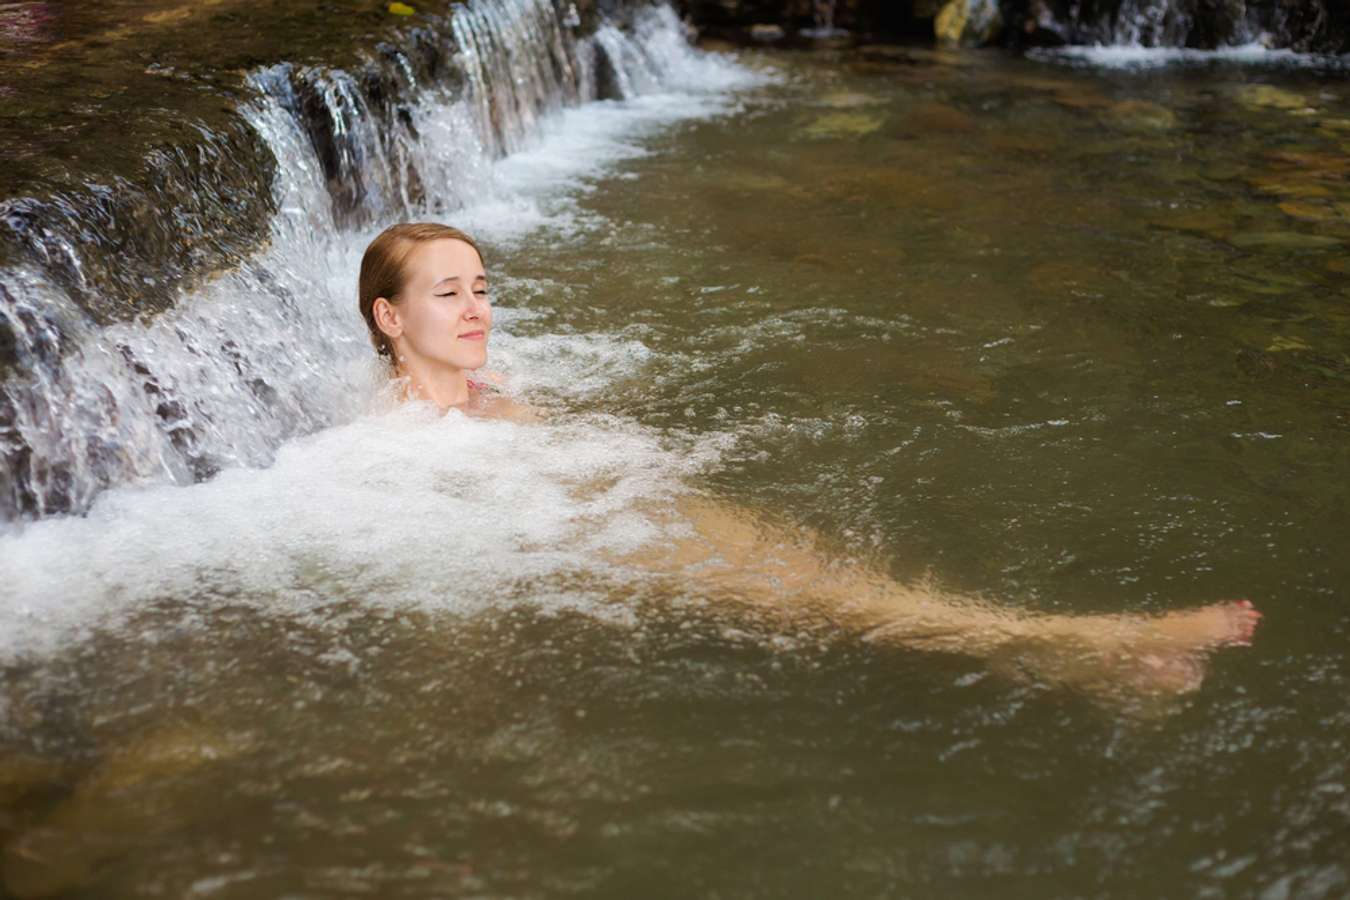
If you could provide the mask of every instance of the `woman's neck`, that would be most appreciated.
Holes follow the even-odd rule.
[[[397,364],[396,373],[405,380],[405,395],[407,399],[423,400],[434,404],[444,411],[450,408],[465,405],[470,400],[467,373],[461,369],[428,365],[420,360]]]

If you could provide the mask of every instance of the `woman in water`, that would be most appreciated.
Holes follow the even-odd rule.
[[[1042,677],[1109,691],[1121,686],[1170,692],[1192,690],[1200,685],[1207,653],[1223,646],[1248,644],[1261,614],[1245,599],[1159,615],[1036,615],[918,585],[902,585],[877,568],[832,560],[820,553],[821,537],[709,499],[689,495],[672,509],[654,513],[668,520],[670,540],[623,558],[622,562],[694,580],[779,612],[817,614],[863,637],[919,648],[971,654]],[[479,249],[470,236],[442,224],[398,224],[383,231],[367,248],[360,270],[359,305],[377,352],[387,360],[402,398],[487,416],[527,420],[534,414],[470,375],[485,366],[492,321],[487,276]]]

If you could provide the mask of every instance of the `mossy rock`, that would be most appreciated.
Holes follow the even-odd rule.
[[[1272,108],[1290,111],[1307,109],[1312,106],[1307,97],[1291,91],[1264,84],[1249,84],[1241,87],[1236,94],[1240,104],[1253,108]]]
[[[996,0],[948,0],[934,19],[935,36],[940,44],[951,47],[978,47],[989,43],[997,36],[1003,25],[1002,15]]]

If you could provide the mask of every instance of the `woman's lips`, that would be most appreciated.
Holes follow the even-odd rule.
[[[485,339],[485,331],[480,330],[464,333],[458,336],[460,339],[477,341]]]

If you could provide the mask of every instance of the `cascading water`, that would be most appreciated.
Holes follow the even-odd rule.
[[[1350,49],[1350,8],[1327,0],[1304,0],[1295,4],[1270,0],[1224,0],[1200,3],[1193,0],[1032,0],[1028,2],[1004,2],[1006,21],[1030,21],[1071,44],[1118,47],[1213,49],[1256,45],[1335,54]]]
[[[361,240],[333,240],[391,220],[443,213],[490,201],[492,160],[527,146],[550,115],[599,95],[625,97],[656,88],[689,53],[674,13],[663,7],[640,10],[624,30],[606,22],[590,37],[577,39],[564,22],[569,13],[547,0],[484,0],[456,9],[445,35],[416,31],[405,47],[383,46],[362,72],[279,65],[255,71],[248,79],[256,95],[240,111],[275,172],[265,200],[275,206],[264,248],[210,274],[149,321],[93,311],[81,292],[115,291],[83,257],[80,231],[126,227],[120,222],[83,221],[78,213],[41,231],[40,251],[0,271],[0,348],[10,363],[0,391],[0,518],[11,523],[86,510],[103,488],[124,483],[203,480],[229,466],[267,464],[283,441],[353,416],[372,374],[365,340],[351,306],[350,257]],[[135,289],[122,287],[134,309]]]

